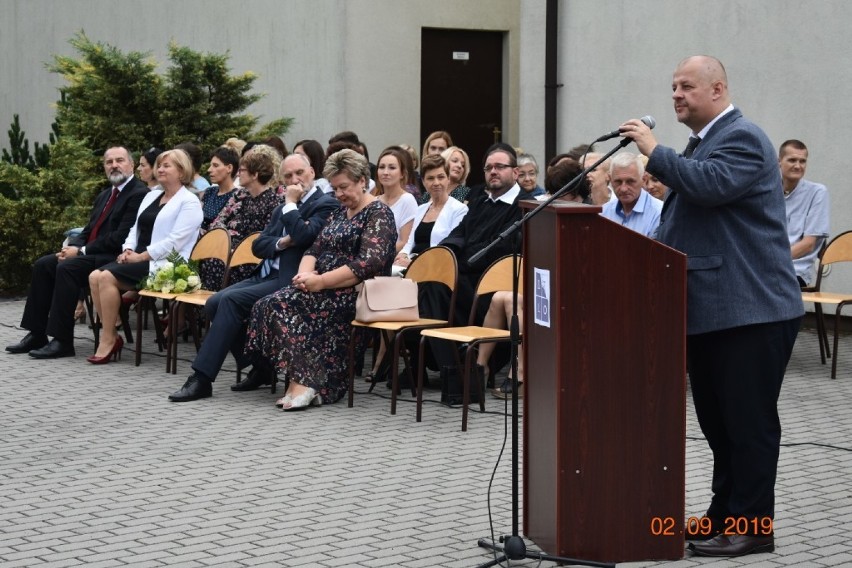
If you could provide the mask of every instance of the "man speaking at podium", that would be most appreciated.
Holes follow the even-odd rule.
[[[688,147],[682,154],[658,144],[648,127],[638,120],[626,121],[621,127],[622,135],[633,139],[648,159],[647,170],[672,189],[663,207],[657,240],[687,254],[687,362],[696,414],[714,457],[712,499],[706,514],[713,521],[712,539],[689,544],[695,555],[732,556],[773,551],[774,490],[781,433],[776,401],[804,311],[785,229],[785,210],[780,175],[773,147],[765,133],[730,103],[725,67],[716,58],[696,55],[680,62],[673,75],[672,94],[677,120],[692,130]]]

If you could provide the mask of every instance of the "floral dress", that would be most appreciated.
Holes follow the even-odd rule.
[[[324,403],[335,403],[348,391],[347,354],[357,293],[354,287],[326,289],[318,292],[307,292],[288,286],[255,302],[249,320],[246,353],[254,357],[260,356],[272,362],[282,380],[291,380],[316,390]],[[388,207],[374,200],[351,219],[347,219],[345,206],[336,211],[311,247],[304,254],[316,257],[315,270],[321,274],[347,265],[359,280],[390,274],[397,237],[393,214]]]
[[[224,228],[230,233],[232,250],[251,233],[263,230],[270,221],[273,210],[280,204],[284,202],[286,191],[284,187],[266,189],[255,198],[244,188],[237,188],[228,202],[210,224],[209,229]],[[211,259],[200,262],[199,273],[204,289],[215,291],[221,289],[224,276],[225,266],[221,261]],[[256,265],[248,264],[231,269],[228,285],[242,281],[251,275],[256,269]]]

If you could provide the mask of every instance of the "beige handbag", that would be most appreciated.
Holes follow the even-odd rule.
[[[382,321],[413,321],[419,319],[418,302],[418,290],[417,283],[410,279],[395,277],[377,277],[362,282],[356,302],[356,312],[355,319],[360,322],[367,323]]]

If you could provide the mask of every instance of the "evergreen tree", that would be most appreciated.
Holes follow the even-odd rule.
[[[183,141],[194,141],[207,155],[231,135],[246,139],[269,134],[284,135],[293,119],[278,119],[253,132],[258,125],[258,118],[243,112],[263,96],[249,92],[257,77],[253,73],[231,76],[228,66],[229,54],[200,53],[173,43],[169,47],[170,66],[164,76],[156,74],[156,62],[146,53],[133,51],[126,53],[101,42],[92,42],[81,30],[70,41],[80,57],[55,56],[49,70],[61,74],[68,83],[61,89],[65,99],[58,104],[58,118],[63,127],[63,134],[87,141],[98,155],[111,145],[122,144],[135,151],[154,145],[167,148]]]
[[[7,163],[23,167],[32,172],[35,168],[35,161],[29,150],[29,141],[26,136],[20,125],[19,114],[14,114],[12,124],[7,132],[9,140],[9,150],[2,149],[2,160]],[[36,150],[38,153],[38,144],[36,144]]]

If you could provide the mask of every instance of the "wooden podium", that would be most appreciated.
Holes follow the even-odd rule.
[[[525,391],[523,420],[523,532],[548,554],[604,562],[619,562],[682,558],[684,553],[686,256],[600,216],[601,208],[560,202],[547,207],[533,218],[524,228],[524,347]],[[549,327],[534,321],[549,318]],[[523,204],[529,210],[538,203]]]

